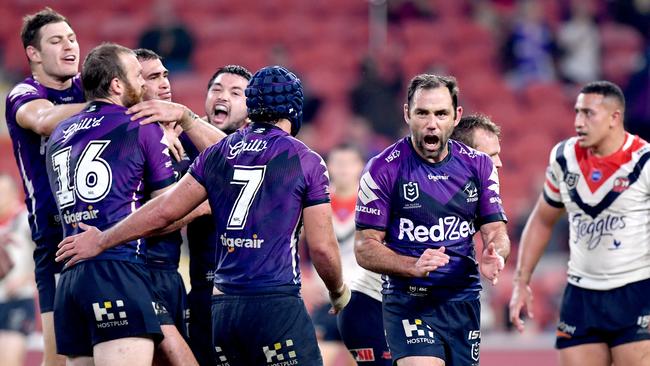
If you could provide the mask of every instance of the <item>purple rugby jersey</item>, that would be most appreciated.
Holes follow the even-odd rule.
[[[56,105],[62,104],[83,103],[85,99],[79,76],[75,76],[72,80],[72,84],[70,88],[63,90],[58,90],[45,87],[31,77],[27,78],[13,88],[9,93],[6,99],[6,109],[5,114],[9,133],[13,143],[14,156],[22,179],[25,196],[25,201],[29,214],[29,222],[33,240],[37,243],[41,243],[41,239],[53,239],[59,242],[63,236],[57,208],[45,173],[45,148],[48,139],[28,129],[23,128],[17,123],[16,114],[21,107],[29,102],[39,99],[46,99]]]
[[[300,283],[299,259],[297,245],[302,222],[302,210],[306,207],[329,202],[329,180],[327,170],[321,157],[302,143],[276,126],[262,123],[254,123],[245,129],[236,132],[199,155],[189,170],[192,175],[207,191],[216,229],[216,256],[214,276],[214,284],[225,293],[266,291],[270,288],[284,286],[298,287]]]
[[[384,293],[390,293],[394,291],[436,294],[448,300],[477,298],[481,287],[472,235],[485,223],[506,220],[500,197],[497,171],[489,157],[454,140],[449,141],[449,155],[440,163],[430,163],[419,156],[412,146],[408,136],[389,147],[369,161],[361,178],[356,210],[356,224],[358,229],[374,229],[386,232],[385,242],[389,248],[402,255],[418,257],[428,248],[437,249],[445,245],[445,253],[450,256],[450,263],[433,271],[425,278],[409,278],[397,276],[384,276]]]
[[[130,117],[125,114],[126,108],[118,105],[92,101],[85,110],[61,123],[52,134],[47,147],[47,171],[63,224],[65,236],[77,234],[79,222],[95,226],[102,230],[108,229],[141,206],[148,193],[168,186],[175,181],[172,163],[163,140],[163,132],[158,124],[140,126],[138,121],[130,121]],[[108,249],[92,260],[106,259],[143,262],[146,251],[143,241],[139,239]]]

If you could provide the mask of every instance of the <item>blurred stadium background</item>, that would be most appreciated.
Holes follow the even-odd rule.
[[[573,102],[581,83],[602,78],[617,82],[626,91],[628,129],[647,139],[650,134],[650,82],[648,36],[650,29],[650,0],[311,0],[115,0],[91,3],[81,0],[0,0],[0,93],[3,98],[14,83],[24,78],[29,71],[19,36],[22,17],[48,5],[68,17],[81,45],[82,59],[89,50],[106,40],[133,48],[148,44],[145,35],[150,29],[162,29],[164,34],[175,34],[182,29],[178,62],[168,57],[174,99],[203,114],[207,81],[218,66],[237,63],[253,71],[267,64],[282,64],[294,70],[305,83],[308,97],[306,126],[298,137],[324,155],[337,143],[354,142],[371,156],[407,132],[401,114],[407,83],[413,75],[424,72],[454,75],[460,83],[460,102],[466,113],[487,113],[502,129],[502,150],[501,191],[510,220],[509,227],[514,250],[500,284],[484,293],[482,365],[557,365],[553,344],[557,305],[564,285],[568,234],[566,225],[560,227],[534,277],[533,287],[536,295],[536,318],[529,321],[526,335],[512,333],[507,323],[507,305],[518,237],[541,186],[549,150],[558,141],[573,135]],[[18,178],[5,123],[0,123],[0,171],[10,172]],[[159,43],[163,50],[173,48],[173,36]],[[29,361],[35,365],[39,357],[37,340]]]

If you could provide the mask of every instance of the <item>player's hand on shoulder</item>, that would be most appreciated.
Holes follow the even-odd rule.
[[[526,314],[528,318],[534,318],[533,307],[533,296],[532,291],[529,285],[515,279],[513,286],[513,291],[509,305],[509,318],[511,322],[519,332],[523,332],[524,328],[524,322],[521,318],[521,312],[524,306],[526,307]]]
[[[331,314],[338,314],[349,302],[351,298],[351,290],[347,284],[343,283],[343,286],[338,290],[334,292],[329,292],[330,301],[332,305],[332,307],[329,312]]]
[[[126,113],[131,116],[131,120],[134,121],[143,118],[140,122],[141,125],[160,122],[161,123],[168,123],[180,121],[186,108],[182,104],[159,100],[147,100],[139,103],[129,108]]]
[[[480,264],[480,271],[483,276],[491,281],[492,285],[496,285],[498,282],[498,277],[505,265],[505,259],[501,255],[497,253],[496,248],[494,243],[489,243],[484,250],[483,253]]]
[[[430,248],[425,250],[416,262],[413,277],[427,277],[430,272],[434,271],[438,268],[444,266],[448,263],[450,259],[449,255],[445,254],[445,248],[444,246],[437,249],[432,249]]]
[[[165,124],[161,124],[163,128],[163,133],[167,143],[169,151],[173,158],[177,161],[181,161],[185,153],[183,146],[179,139],[177,134],[176,129],[175,123],[167,123]]]
[[[79,228],[85,231],[75,235],[67,237],[58,245],[58,250],[56,253],[56,262],[60,262],[68,260],[65,265],[67,268],[82,260],[94,257],[101,253],[103,250],[100,245],[102,232],[94,226],[87,225],[83,223],[79,223]]]

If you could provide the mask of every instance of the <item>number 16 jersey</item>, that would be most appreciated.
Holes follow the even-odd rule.
[[[77,225],[81,222],[106,230],[140,207],[148,193],[164,188],[175,182],[172,165],[160,126],[153,124],[140,126],[138,121],[130,121],[130,116],[125,114],[126,108],[118,105],[99,102],[92,102],[80,113],[64,121],[55,130],[48,141],[46,163],[48,177],[60,214],[65,236],[75,235],[81,231]],[[146,248],[141,238],[109,249],[98,255],[93,260],[108,259],[144,263]]]

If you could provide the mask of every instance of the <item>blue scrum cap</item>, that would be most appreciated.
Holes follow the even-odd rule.
[[[257,71],[250,80],[245,92],[247,98],[246,102],[249,117],[254,121],[263,121],[268,122],[277,120],[283,117],[291,121],[291,135],[296,136],[302,124],[303,94],[301,82],[296,75],[285,68],[280,66],[268,66]]]

